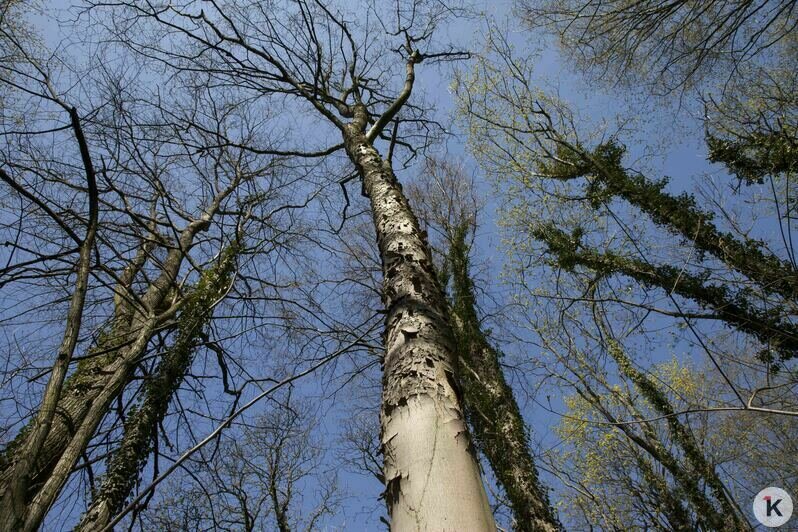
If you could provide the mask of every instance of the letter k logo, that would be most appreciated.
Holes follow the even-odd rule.
[[[774,502],[772,502],[772,498],[769,494],[763,498],[766,502],[766,514],[769,518],[774,512],[777,516],[782,517],[782,514],[778,508],[779,503],[781,503],[782,499],[778,499]]]
[[[755,497],[753,503],[753,514],[757,521],[768,528],[777,528],[787,523],[792,515],[793,511],[793,501],[789,494],[784,490],[780,488],[771,486],[760,491]]]

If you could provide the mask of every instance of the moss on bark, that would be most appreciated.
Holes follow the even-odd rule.
[[[681,269],[666,265],[653,265],[646,261],[628,258],[609,251],[601,253],[582,244],[579,232],[570,235],[550,224],[534,228],[535,237],[546,243],[551,253],[557,257],[558,264],[566,269],[582,266],[604,275],[621,274],[634,279],[648,286],[657,287],[694,301],[704,308],[713,310],[717,318],[740,331],[754,336],[763,344],[778,352],[783,360],[794,358],[798,353],[798,327],[783,318],[779,309],[767,310],[754,305],[743,292],[732,293],[728,288],[707,283],[705,279]],[[760,357],[765,361],[771,362],[768,350]]]
[[[149,458],[155,432],[168,411],[168,406],[183,380],[196,352],[196,342],[210,321],[214,304],[227,290],[236,261],[238,244],[231,244],[221,255],[217,263],[202,274],[197,284],[185,297],[176,327],[176,340],[159,364],[153,376],[145,381],[140,403],[132,408],[124,425],[124,433],[121,443],[108,460],[108,467],[97,492],[76,530],[101,530],[121,508],[137,483],[139,474]]]
[[[576,145],[561,147],[556,161],[540,165],[543,173],[556,179],[590,178],[585,191],[595,209],[612,197],[620,197],[650,216],[653,222],[679,235],[701,252],[712,255],[732,269],[745,276],[758,285],[765,293],[778,294],[791,300],[798,298],[798,272],[790,262],[782,260],[764,249],[761,243],[750,239],[743,240],[718,229],[712,222],[713,214],[699,208],[694,197],[686,193],[675,195],[665,192],[666,180],[651,180],[640,174],[627,171],[621,163],[626,148],[612,142],[598,145],[592,152]],[[786,146],[785,142],[779,143],[778,160],[766,161],[757,158],[760,178],[766,170],[793,168],[798,164],[798,149]],[[710,145],[714,157],[734,167],[735,162],[728,160],[732,155],[743,157],[744,147],[719,142]],[[768,147],[775,151],[777,145],[771,142]],[[773,152],[766,157],[778,157]]]
[[[550,505],[545,488],[540,483],[534,460],[529,450],[528,433],[512,390],[505,378],[499,360],[499,352],[493,348],[481,328],[475,304],[474,286],[469,271],[469,251],[466,241],[469,225],[462,222],[452,233],[446,270],[452,286],[452,310],[456,349],[459,357],[461,381],[467,418],[472,428],[477,445],[486,457],[509,499],[515,518],[517,531],[551,531],[560,529],[560,525]]]

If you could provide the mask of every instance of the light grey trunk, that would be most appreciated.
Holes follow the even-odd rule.
[[[381,423],[382,431],[381,439],[386,483],[386,497],[392,530],[477,531],[492,531],[496,529],[466,425],[457,385],[457,374],[452,344],[452,334],[444,297],[435,275],[427,244],[390,165],[385,163],[363,132],[366,124],[365,108],[355,108],[355,120],[344,129],[344,139],[348,155],[360,172],[364,194],[370,199],[384,275],[382,297],[386,312],[384,339],[385,350]]]

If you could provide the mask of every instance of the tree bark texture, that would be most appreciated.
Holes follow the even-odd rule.
[[[154,375],[144,383],[144,397],[139,406],[130,412],[125,423],[122,441],[108,461],[108,466],[99,488],[76,529],[82,531],[98,531],[104,529],[119,511],[135,486],[141,471],[150,455],[154,435],[158,425],[165,417],[171,400],[182,382],[194,356],[196,341],[210,320],[214,303],[226,292],[235,263],[236,247],[235,243],[223,252],[217,264],[204,273],[197,284],[185,298],[180,316],[177,321],[177,336],[174,343],[159,365]]]
[[[462,386],[467,417],[478,446],[489,462],[499,483],[504,487],[515,517],[517,531],[555,531],[561,528],[551,508],[545,489],[540,483],[534,460],[530,452],[525,424],[511,388],[505,379],[499,361],[499,354],[489,343],[481,329],[475,306],[473,284],[469,274],[468,248],[465,240],[468,226],[464,223],[454,228],[451,238],[448,259],[452,283],[452,311],[457,349],[460,357]]]
[[[56,421],[52,423],[40,448],[30,473],[23,481],[23,490],[20,495],[18,476],[20,451],[29,446],[30,431],[27,427],[4,449],[0,463],[0,512],[0,530],[17,530],[32,531],[38,528],[66,482],[76,462],[85,449],[108,410],[112,402],[128,382],[136,363],[145,352],[149,341],[169,314],[164,308],[170,305],[169,298],[183,260],[197,233],[206,229],[213,213],[224,196],[220,194],[206,213],[191,223],[182,231],[176,247],[170,251],[162,264],[161,272],[135,304],[123,297],[114,298],[119,302],[109,333],[101,335],[98,345],[65,382],[56,405]],[[129,275],[135,276],[137,269],[134,263]],[[117,292],[124,291],[127,287],[121,286]]]
[[[364,132],[367,121],[366,109],[359,104],[354,110],[354,120],[345,126],[343,133],[347,154],[356,166],[362,180],[363,192],[370,200],[384,276],[382,295],[386,313],[384,337],[383,388],[381,424],[381,441],[386,482],[386,497],[392,530],[479,531],[495,531],[495,524],[483,485],[477,460],[468,433],[457,383],[458,377],[446,302],[434,271],[428,246],[390,165],[384,161]]]
[[[14,510],[0,515],[0,530],[16,530],[22,528],[25,518],[44,485],[54,474],[65,451],[92,410],[97,408],[97,399],[110,383],[117,360],[124,358],[138,358],[147,344],[139,339],[148,333],[141,329],[132,334],[130,317],[120,317],[114,319],[108,330],[101,334],[96,345],[79,364],[74,373],[67,379],[59,396],[54,420],[40,449],[35,462],[25,483],[25,492],[14,500]],[[27,445],[29,431],[27,427],[4,449],[0,466],[0,493],[4,499],[8,500],[17,471],[17,453]]]

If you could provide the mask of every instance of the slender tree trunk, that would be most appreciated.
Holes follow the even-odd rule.
[[[634,452],[634,458],[643,478],[657,498],[658,508],[674,532],[693,532],[697,526],[692,521],[683,503],[684,497],[670,487],[660,471],[655,470],[651,461],[641,454]]]
[[[0,512],[10,520],[18,523],[26,513],[26,496],[41,453],[52,427],[68,370],[77,344],[81,326],[91,267],[91,259],[98,227],[99,204],[95,172],[77,109],[73,107],[69,111],[72,128],[79,146],[85,172],[89,194],[89,219],[86,234],[79,246],[79,256],[76,265],[76,280],[66,317],[66,327],[44,391],[39,410],[29,425],[23,445],[16,448],[14,469],[15,474],[7,479],[0,494]],[[0,171],[0,177],[16,189],[21,188],[4,172]],[[22,191],[23,196],[28,196],[27,192]]]
[[[288,519],[288,501],[282,499],[279,495],[276,476],[272,476],[269,480],[269,494],[275,514],[275,519],[277,526],[279,532],[291,532],[291,528]]]
[[[97,428],[107,413],[113,400],[118,396],[129,381],[135,363],[145,351],[158,323],[158,319],[152,318],[146,322],[143,329],[128,351],[104,369],[109,372],[104,386],[91,404],[82,423],[78,426],[43,485],[28,504],[23,527],[9,529],[31,532],[39,529],[47,512],[55,501],[68,478],[75,464],[96,432]]]
[[[747,524],[741,517],[741,511],[735,502],[729,497],[726,488],[689,427],[680,422],[670,401],[658,384],[636,368],[620,344],[609,336],[603,326],[608,341],[607,350],[616,362],[622,373],[633,382],[642,395],[652,406],[657,413],[665,417],[671,439],[681,447],[684,453],[684,460],[690,464],[693,475],[703,477],[705,486],[709,488],[720,506],[721,511],[717,512],[717,519],[734,530],[748,530]]]
[[[152,243],[145,243],[140,248],[135,258],[122,274],[115,290],[114,305],[114,316],[99,337],[95,345],[77,365],[75,372],[66,379],[58,397],[57,413],[49,427],[46,438],[38,450],[36,462],[29,469],[26,489],[20,502],[22,506],[16,515],[10,512],[3,513],[2,521],[5,526],[12,526],[13,519],[22,519],[25,507],[33,498],[52,472],[75,432],[85,418],[94,400],[104,386],[108,375],[107,366],[121,356],[121,351],[128,347],[136,338],[132,325],[134,309],[125,295],[137,272],[141,269],[151,248]],[[19,455],[28,444],[34,422],[32,420],[0,454],[0,492],[4,498],[18,472]],[[19,521],[13,526],[22,526]]]
[[[716,317],[742,332],[755,336],[763,345],[770,345],[774,350],[778,350],[784,360],[798,357],[798,326],[784,317],[779,309],[763,309],[750,300],[742,291],[733,292],[724,285],[710,284],[701,277],[670,265],[653,265],[646,261],[626,257],[611,251],[601,252],[582,244],[578,238],[564,232],[553,225],[547,225],[534,229],[535,237],[545,242],[551,253],[557,256],[561,267],[568,269],[581,265],[597,272],[623,274],[648,286],[654,286],[692,300],[703,307],[714,311]]]
[[[121,311],[124,332],[112,330],[111,338],[101,343],[100,353],[81,362],[74,374],[65,381],[56,409],[60,422],[51,424],[26,483],[24,498],[17,501],[17,511],[0,513],[0,530],[36,530],[60,492],[75,464],[108,410],[112,401],[128,382],[134,365],[144,353],[157,328],[170,315],[161,307],[170,305],[168,298],[186,253],[190,248],[196,234],[209,226],[209,221],[225,194],[230,193],[225,191],[217,197],[209,210],[200,218],[190,223],[182,232],[177,247],[171,250],[162,264],[161,273],[151,284],[135,306]],[[3,452],[0,477],[0,496],[6,505],[11,497],[17,473],[20,466],[19,453],[29,445],[30,431],[26,427]],[[114,328],[119,324],[115,319]]]
[[[102,530],[120,510],[136,484],[140,473],[150,455],[152,441],[158,423],[165,417],[170,402],[183,380],[195,353],[195,343],[210,320],[213,306],[228,288],[230,276],[235,265],[236,249],[235,244],[223,251],[218,263],[203,274],[196,287],[186,296],[177,325],[177,337],[171,349],[164,357],[153,376],[144,384],[144,397],[139,407],[130,413],[125,424],[122,442],[108,461],[108,466],[100,487],[76,529],[83,531]]]
[[[468,248],[466,244],[467,223],[461,223],[450,237],[449,261],[453,292],[452,312],[458,352],[462,369],[461,380],[467,415],[477,443],[506,492],[516,520],[516,529],[522,531],[553,531],[561,528],[552,510],[544,487],[540,484],[534,460],[530,453],[526,428],[512,390],[506,381],[499,363],[498,352],[490,345],[481,329],[475,306],[473,285],[469,273]]]
[[[628,398],[624,401],[626,406],[632,413],[640,428],[640,433],[627,423],[623,423],[601,402],[601,397],[583,381],[583,390],[578,392],[580,396],[593,405],[597,410],[608,422],[612,423],[633,442],[647,453],[654,461],[662,466],[673,478],[678,487],[682,498],[689,502],[695,510],[696,519],[700,524],[699,528],[703,530],[738,530],[730,525],[723,513],[718,511],[715,504],[707,496],[702,487],[702,478],[693,471],[687,468],[671,447],[663,444],[661,436],[657,434],[649,423],[645,421],[645,417]],[[739,530],[748,530],[744,527]]]
[[[392,169],[381,157],[364,133],[367,122],[366,110],[361,104],[354,108],[354,121],[345,126],[343,133],[347,153],[359,171],[365,195],[370,199],[384,275],[382,295],[386,313],[384,337],[385,350],[381,425],[386,485],[386,497],[392,530],[479,531],[496,530],[465,421],[457,382],[458,378],[446,303],[435,275],[428,247]]]
[[[30,503],[53,473],[65,450],[94,405],[96,399],[109,381],[110,368],[118,359],[127,356],[141,331],[132,332],[131,316],[122,310],[111,322],[107,331],[101,334],[96,346],[87,353],[87,357],[79,363],[74,373],[65,380],[56,408],[57,414],[50,426],[45,440],[40,446],[36,461],[30,469],[27,479],[25,492],[18,501],[21,506],[17,513],[5,512],[0,517],[0,530],[15,530],[21,528]],[[0,461],[0,492],[5,497],[17,474],[18,454],[26,446],[30,436],[30,428],[25,427],[3,451]]]

